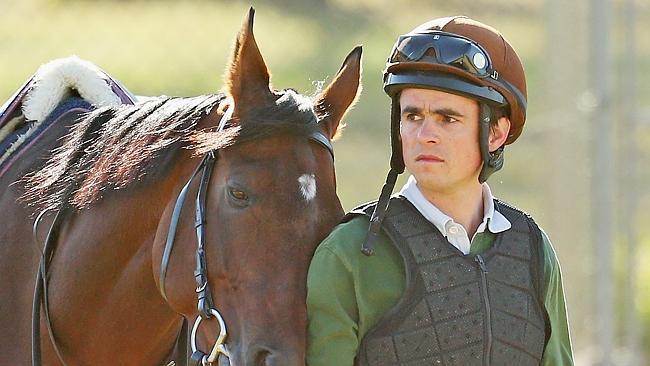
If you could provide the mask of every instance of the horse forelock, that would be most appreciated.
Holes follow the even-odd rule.
[[[196,154],[203,154],[211,150],[215,150],[255,140],[278,135],[291,135],[299,137],[307,137],[318,128],[316,115],[314,111],[313,101],[311,98],[298,93],[292,89],[286,89],[279,92],[278,97],[271,103],[248,106],[244,115],[234,117],[226,124],[227,128],[221,132],[197,131],[192,137]]]
[[[124,188],[148,176],[155,176],[165,169],[165,164],[161,164],[165,157],[183,147],[191,149],[198,154],[280,134],[307,136],[317,128],[311,99],[288,89],[281,92],[274,104],[252,106],[244,119],[231,121],[231,126],[220,132],[196,129],[198,122],[207,115],[226,98],[223,94],[187,98],[171,97],[154,98],[136,105],[123,105],[100,108],[87,114],[75,124],[61,146],[54,150],[44,167],[27,175],[24,179],[26,190],[22,200],[38,208],[51,208],[58,209],[65,206],[81,209],[102,198],[105,192]]]

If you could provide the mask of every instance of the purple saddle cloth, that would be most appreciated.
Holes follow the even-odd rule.
[[[23,135],[28,132],[35,122],[27,120],[6,136],[0,142],[0,155],[3,159],[0,163],[0,176],[45,133],[49,127],[56,123],[61,116],[72,110],[89,111],[95,108],[91,103],[77,96],[72,96],[60,102],[56,108],[41,122],[39,126],[30,133],[17,149],[11,152],[9,156],[5,156],[9,148]],[[36,84],[36,74],[33,74],[0,108],[0,129],[6,126],[9,121],[22,115],[22,106],[25,99]],[[135,104],[137,98],[125,88],[117,81],[102,71],[104,80],[110,87],[113,93],[120,99],[121,103],[128,104]]]

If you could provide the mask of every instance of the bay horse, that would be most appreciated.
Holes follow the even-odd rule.
[[[336,180],[330,142],[340,128],[342,119],[360,93],[361,47],[353,49],[330,84],[315,97],[306,97],[291,89],[275,90],[270,86],[270,75],[253,36],[253,8],[244,19],[224,75],[225,93],[195,97],[158,97],[138,104],[103,107],[87,114],[68,113],[0,177],[2,221],[0,236],[0,365],[27,365],[36,356],[43,365],[167,365],[184,320],[195,321],[191,345],[197,350],[196,365],[304,365],[306,344],[306,274],[313,251],[344,214],[336,192]],[[31,357],[34,318],[35,345],[41,354]],[[52,248],[42,255],[44,243]]]

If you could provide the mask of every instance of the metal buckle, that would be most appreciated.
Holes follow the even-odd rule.
[[[220,354],[222,354],[230,360],[230,352],[225,342],[227,335],[225,322],[221,314],[216,309],[212,308],[209,311],[210,315],[214,316],[219,323],[220,329],[219,335],[209,355],[204,355],[202,361],[203,365],[207,366],[215,362]],[[198,316],[193,326],[191,334],[191,347],[193,353],[198,351],[196,340],[196,335],[199,326],[203,318]]]

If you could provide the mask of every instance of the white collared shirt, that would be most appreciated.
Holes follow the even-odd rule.
[[[471,241],[466,230],[462,225],[457,223],[450,217],[441,211],[429,201],[424,196],[417,186],[415,178],[411,175],[406,183],[398,194],[404,197],[416,207],[416,209],[442,233],[452,245],[466,255],[470,252]],[[494,203],[494,198],[487,183],[482,183],[482,191],[484,214],[483,220],[478,227],[472,239],[473,240],[477,233],[483,233],[487,227],[491,233],[497,233],[505,231],[511,228],[511,223],[499,212],[495,210]]]

